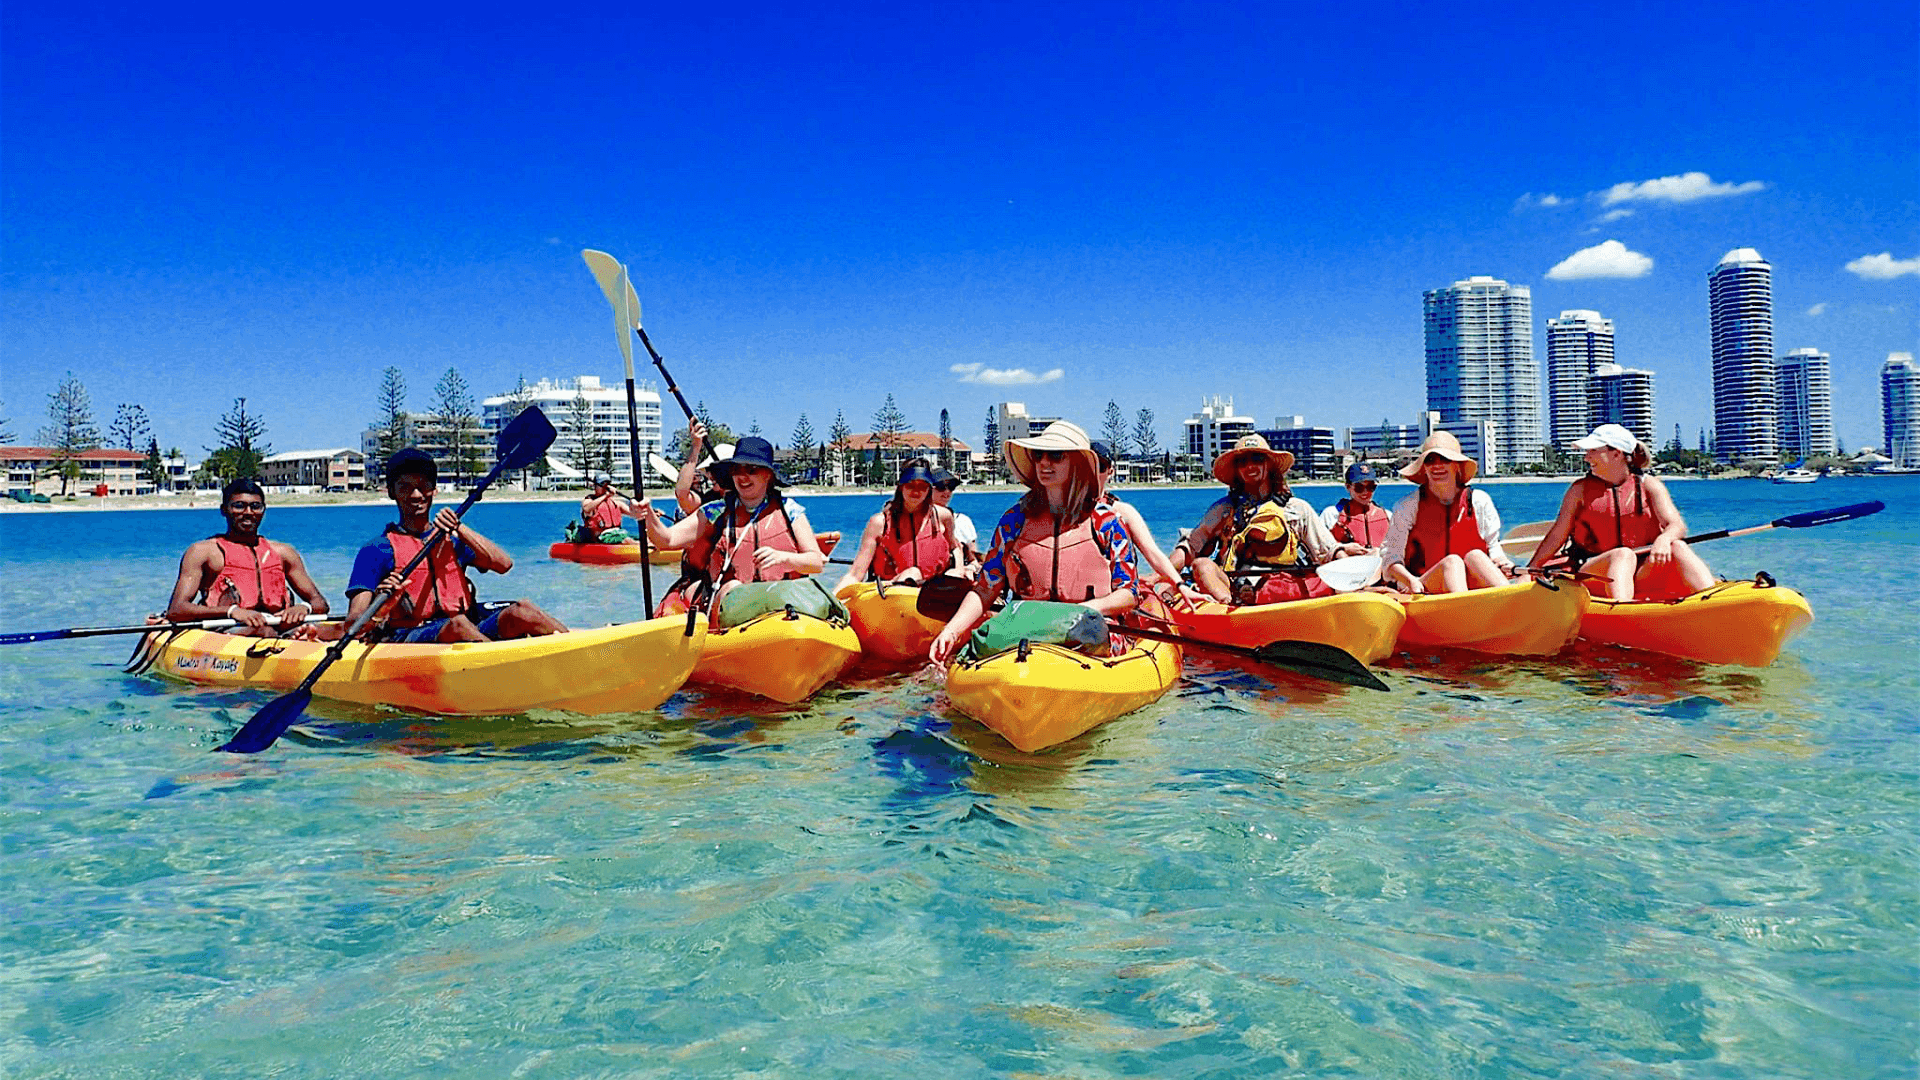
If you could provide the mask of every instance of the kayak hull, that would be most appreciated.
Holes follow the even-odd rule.
[[[686,619],[668,618],[510,641],[439,644],[351,644],[312,688],[317,697],[444,715],[502,715],[549,708],[592,715],[655,709],[687,681],[704,646],[705,627],[697,625],[688,637]],[[196,685],[285,691],[296,688],[323,658],[330,643],[265,639],[194,630],[164,637],[153,671]]]
[[[1390,655],[1407,616],[1404,607],[1387,594],[1362,592],[1273,604],[1236,607],[1210,602],[1199,603],[1190,611],[1172,611],[1171,620],[1182,635],[1254,649],[1273,641],[1305,641],[1330,645],[1350,653],[1363,664],[1371,664]]]
[[[861,643],[850,625],[800,613],[770,612],[735,627],[709,630],[704,650],[689,680],[697,684],[737,690],[789,704],[806,700],[836,678],[861,657]]]
[[[920,589],[915,586],[888,586],[883,596],[874,582],[845,586],[835,595],[847,606],[852,626],[859,638],[863,656],[889,664],[899,665],[926,662],[934,639],[945,624],[918,614],[916,610]]]
[[[1499,655],[1554,655],[1572,643],[1579,634],[1582,618],[1591,600],[1586,590],[1572,581],[1519,582],[1501,587],[1449,594],[1430,594],[1396,597],[1405,607],[1406,620],[1398,635],[1397,648],[1455,648]]]
[[[1649,651],[1705,663],[1764,667],[1775,661],[1786,642],[1813,623],[1813,611],[1803,596],[1792,589],[1749,581],[1723,582],[1677,600],[1616,601],[1595,596],[1581,621],[1580,636],[1589,641]]]
[[[1020,650],[1009,650],[977,661],[959,660],[949,669],[946,690],[953,707],[1002,736],[1019,751],[1037,751],[1065,742],[1099,725],[1158,700],[1178,679],[1181,661],[1180,646],[1158,641],[1136,641],[1133,647],[1116,657],[1095,657],[1052,645],[1031,645],[1023,659]]]

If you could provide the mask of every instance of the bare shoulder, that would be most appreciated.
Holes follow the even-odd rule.
[[[301,562],[301,556],[297,549],[289,542],[267,539],[266,541],[284,562],[297,563]]]

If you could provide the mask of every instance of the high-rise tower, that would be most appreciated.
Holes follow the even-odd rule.
[[[1835,454],[1835,439],[1833,426],[1830,357],[1814,348],[1800,348],[1792,351],[1780,359],[1776,367],[1776,387],[1780,452],[1802,458]]]
[[[1605,423],[1618,424],[1631,432],[1651,450],[1655,448],[1655,393],[1653,372],[1609,363],[1598,367],[1588,389],[1589,409],[1587,421],[1590,428]]]
[[[1894,352],[1889,354],[1880,372],[1885,452],[1898,468],[1920,468],[1920,369],[1915,366],[1913,354],[1905,352]]]
[[[1475,276],[1423,294],[1428,410],[1438,413],[1442,425],[1491,421],[1495,424],[1494,460],[1500,468],[1541,460],[1540,374],[1532,350],[1530,289],[1487,276]]]
[[[1716,453],[1724,460],[1775,459],[1779,450],[1772,324],[1771,267],[1753,247],[1730,250],[1709,275]]]
[[[1546,333],[1549,437],[1552,444],[1565,449],[1590,431],[1589,423],[1591,382],[1597,367],[1614,362],[1614,327],[1612,321],[1591,310],[1567,310],[1547,322]]]

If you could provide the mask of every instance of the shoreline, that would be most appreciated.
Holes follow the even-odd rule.
[[[218,511],[217,491],[196,492],[193,497],[161,495],[82,497],[48,503],[20,503],[0,499],[0,515],[163,510],[191,510]],[[391,501],[374,491],[339,494],[305,493],[267,495],[270,507],[358,507],[386,505]],[[584,494],[567,491],[523,491],[502,489],[490,491],[485,499],[496,502],[577,502]],[[789,489],[795,499],[831,497],[885,497],[891,494],[891,487],[859,487],[813,488],[801,486]],[[1555,475],[1492,476],[1475,480],[1484,485],[1571,483],[1578,474]],[[1205,482],[1116,486],[1116,491],[1175,490],[1217,488],[1219,483],[1209,480]],[[964,485],[963,492],[1017,492],[1025,489],[1010,483]],[[1712,481],[1761,479],[1752,475],[1713,477],[1677,475],[1659,477],[1664,481]],[[1307,488],[1341,490],[1344,484],[1335,480],[1301,480],[1290,485],[1297,489]],[[1413,484],[1396,479],[1382,483],[1382,490]],[[460,498],[465,491],[452,489],[441,493],[440,498]],[[670,490],[650,495],[655,500],[670,496]]]

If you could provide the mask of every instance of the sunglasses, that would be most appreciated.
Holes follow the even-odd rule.
[[[265,506],[263,502],[248,502],[230,501],[226,507],[228,511],[236,513],[264,513]]]
[[[1354,491],[1374,491],[1377,487],[1376,481],[1360,481],[1349,485]]]
[[[1072,452],[1061,450],[1042,450],[1033,452],[1035,459],[1057,463],[1066,461]]]

